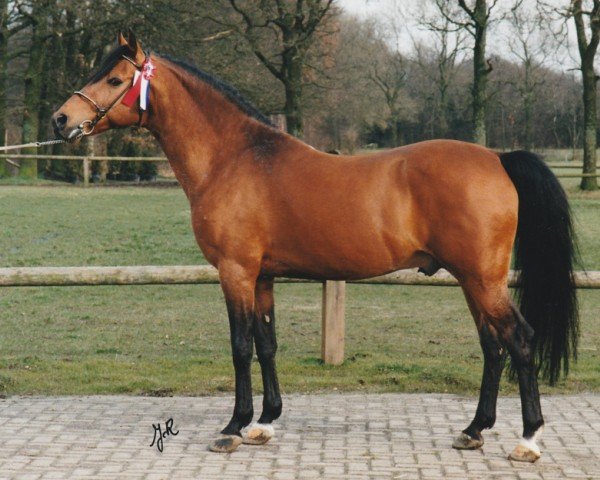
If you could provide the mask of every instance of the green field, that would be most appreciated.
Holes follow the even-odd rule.
[[[4,394],[62,394],[113,393],[202,395],[234,389],[227,322],[222,295],[217,285],[165,286],[15,288],[0,289],[0,392]],[[326,390],[417,391],[475,393],[478,389],[482,362],[476,332],[459,288],[348,285],[346,361],[342,367],[323,366],[320,361],[320,315],[321,287],[315,283],[276,286],[277,316],[280,349],[278,359],[282,390],[287,393]],[[26,187],[0,186],[0,266],[153,265],[204,263],[191,232],[187,202],[180,189],[128,188]],[[568,380],[555,388],[543,387],[543,391],[600,391],[600,290],[581,291],[582,327],[580,359]],[[585,267],[600,271],[600,194],[577,195],[572,199]],[[516,392],[515,385],[504,383],[503,392]],[[255,376],[255,391],[260,391],[259,375]]]

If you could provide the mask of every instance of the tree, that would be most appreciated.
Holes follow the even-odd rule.
[[[560,24],[558,30],[554,32],[556,41],[563,45],[569,45],[568,26],[572,18],[575,29],[578,58],[575,61],[581,74],[582,86],[581,95],[583,110],[583,174],[596,175],[597,121],[597,82],[599,78],[595,73],[594,63],[600,41],[600,0],[570,0],[567,7],[558,6],[553,2],[546,0],[537,0],[537,5],[544,16],[544,20],[550,25]],[[598,190],[598,180],[594,177],[582,177],[580,187],[584,190]],[[577,136],[574,128],[573,138]]]
[[[365,133],[369,127],[376,123],[387,124],[388,118],[382,94],[373,84],[370,69],[365,67],[372,64],[374,57],[380,52],[388,48],[377,35],[373,22],[342,14],[339,18],[339,31],[330,37],[336,42],[330,67],[326,73],[330,79],[320,96],[315,96],[315,107],[307,107],[311,122],[316,122],[316,129],[320,135],[329,137],[319,139],[319,143],[328,148],[352,150],[358,147],[361,140],[361,134]]]
[[[487,145],[486,123],[487,91],[488,77],[492,70],[491,62],[486,57],[486,51],[487,35],[491,14],[499,0],[474,0],[474,4],[468,4],[466,0],[458,0],[458,8],[446,0],[434,0],[434,4],[442,18],[456,29],[465,29],[473,38],[473,75],[472,98],[472,133],[473,141],[482,145]]]
[[[533,146],[533,131],[534,127],[533,120],[537,90],[545,83],[542,69],[547,50],[545,44],[539,36],[539,22],[532,13],[523,10],[523,6],[520,5],[513,9],[509,18],[511,27],[507,41],[510,51],[521,63],[521,70],[520,75],[510,82],[521,99],[524,119],[524,132],[522,146],[527,150],[531,150]]]
[[[253,53],[274,77],[283,84],[285,95],[285,104],[283,110],[286,116],[288,133],[301,137],[303,133],[302,97],[304,84],[303,75],[306,65],[307,52],[313,44],[317,32],[322,29],[324,22],[334,0],[300,0],[290,1],[278,0],[274,1],[256,0],[241,2],[237,0],[226,0],[231,10],[220,17],[207,16],[212,20],[222,26],[232,29],[246,41]]]
[[[449,114],[450,92],[451,87],[456,81],[458,60],[460,52],[464,49],[465,36],[462,30],[453,31],[451,23],[445,18],[440,20],[430,18],[425,11],[422,11],[418,21],[435,38],[430,47],[417,42],[414,43],[415,55],[415,60],[424,78],[429,80],[433,91],[428,94],[432,105],[432,135],[436,137],[449,137]]]
[[[391,143],[394,148],[399,145],[399,124],[403,108],[401,100],[403,98],[402,93],[405,85],[407,74],[406,63],[404,58],[399,51],[392,52],[383,47],[377,56],[373,60],[370,70],[370,77],[372,81],[384,96],[385,104],[389,112],[389,120],[391,135]]]
[[[53,0],[37,0],[32,3],[31,10],[21,7],[21,13],[28,18],[31,25],[31,40],[28,59],[28,64],[24,80],[24,105],[22,131],[22,139],[23,143],[39,141],[39,110],[41,103],[41,99],[45,50],[50,30],[49,19],[53,10],[56,6]],[[19,173],[21,177],[37,178],[37,161],[33,159],[23,159],[20,165]],[[30,154],[36,153],[35,149],[24,149],[23,153]]]
[[[0,0],[0,145],[5,145],[6,127],[6,84],[8,80],[7,70],[8,40],[9,35],[8,20],[8,0]],[[6,176],[6,162],[0,159],[0,177]]]
[[[10,61],[22,55],[25,51],[19,47],[9,52],[9,40],[14,36],[23,30],[29,27],[29,22],[21,16],[17,8],[17,2],[10,2],[7,0],[0,0],[0,145],[4,145],[7,132],[8,100],[7,96],[8,84],[8,66]],[[0,160],[0,177],[7,175],[8,171],[6,167],[6,162]]]
[[[600,40],[600,0],[593,0],[586,10],[582,0],[571,0],[568,15],[572,17],[576,27],[578,51],[580,56],[580,65],[583,87],[584,127],[584,149],[583,174],[596,174],[597,122],[597,82],[599,78],[595,73],[594,62]],[[598,182],[596,177],[583,177],[580,185],[582,190],[598,190]]]

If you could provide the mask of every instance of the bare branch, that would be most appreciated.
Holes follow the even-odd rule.
[[[220,31],[215,34],[207,36],[201,39],[200,41],[204,43],[222,39],[231,35],[235,32],[232,28],[228,30]]]
[[[466,4],[465,0],[458,0],[458,2],[461,8],[475,21],[475,14],[474,10],[471,10]]]

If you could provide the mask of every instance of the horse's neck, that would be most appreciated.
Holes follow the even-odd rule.
[[[239,108],[210,86],[181,71],[168,62],[159,58],[157,67],[161,72],[161,80],[151,87],[151,104],[153,111],[147,126],[159,142],[188,197],[202,191],[204,186],[225,166],[238,158],[252,146],[254,136],[264,131],[270,132],[271,136],[279,133],[242,113]]]

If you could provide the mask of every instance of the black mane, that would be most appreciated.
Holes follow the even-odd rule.
[[[98,69],[94,71],[88,79],[88,83],[96,83],[106,76],[116,65],[122,59],[123,55],[131,56],[131,49],[126,45],[120,45],[111,51],[103,60]]]
[[[252,103],[242,96],[236,88],[212,75],[200,69],[181,60],[165,55],[159,55],[163,58],[187,71],[224,95],[229,100],[235,104],[243,112],[249,116],[258,120],[266,125],[273,126],[272,122],[256,107]]]
[[[273,126],[272,122],[263,114],[250,102],[241,95],[237,89],[212,75],[197,68],[181,60],[173,58],[167,55],[159,55],[177,66],[178,66],[207,84],[221,93],[230,101],[236,105],[243,113],[269,126]],[[89,78],[88,83],[96,83],[106,76],[122,58],[122,56],[131,53],[128,45],[122,45],[115,48],[109,53],[95,72]]]

